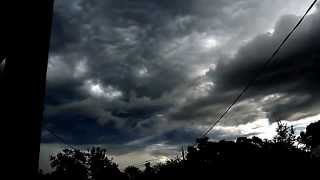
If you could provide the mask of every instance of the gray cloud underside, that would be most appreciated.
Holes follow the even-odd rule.
[[[128,1],[111,0],[105,1],[94,0],[90,1],[74,0],[76,1],[57,1],[55,11],[48,76],[48,86],[46,102],[46,124],[72,144],[107,144],[114,147],[114,151],[123,153],[144,148],[160,142],[172,145],[191,142],[201,133],[193,128],[202,125],[207,125],[228,105],[270,54],[280,40],[296,22],[298,17],[294,15],[279,17],[286,13],[301,14],[307,1],[256,1],[252,0],[242,1],[222,0],[212,1],[172,0],[152,1],[148,0]],[[268,118],[272,121],[281,119],[292,120],[318,114],[319,104],[319,73],[319,28],[320,14],[316,12],[307,18],[303,25],[280,53],[277,59],[259,79],[223,123],[225,125],[243,124],[261,118]],[[43,136],[43,143],[57,142],[54,138],[44,131]],[[274,34],[265,33],[275,25]],[[208,39],[214,39],[217,45],[210,45]],[[220,137],[227,137],[222,131]],[[198,73],[205,70],[201,77]],[[213,64],[215,68],[207,68]]]

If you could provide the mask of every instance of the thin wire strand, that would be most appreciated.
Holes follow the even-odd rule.
[[[296,30],[300,25],[311,10],[317,2],[319,0],[314,0],[314,1],[310,6],[302,17],[292,30],[289,33],[282,41],[278,47],[273,53],[267,60],[259,70],[260,71],[257,71],[255,76],[251,79],[250,80],[241,92],[222,114],[220,116],[200,137],[201,138],[207,136],[210,132],[223,118],[240,99],[250,87],[251,86],[256,82],[259,77],[265,70],[269,64],[273,61],[275,57],[279,52],[290,37]],[[62,137],[57,134],[51,129],[45,126],[43,126],[49,133],[66,146],[74,150],[78,149],[67,143]],[[138,163],[129,166],[140,166],[145,164],[146,163],[151,162],[158,161],[161,159],[153,159],[149,160]]]
[[[139,167],[143,166],[147,163],[155,162],[159,162],[160,160],[160,158],[155,158],[157,159],[151,159],[144,161],[143,161],[136,163],[128,165],[126,166],[129,167],[133,167],[131,166],[135,167]]]
[[[231,109],[233,106],[237,104],[237,103],[245,93],[257,80],[260,76],[265,71],[269,64],[271,64],[276,56],[290,37],[293,34],[303,21],[307,15],[317,2],[319,0],[314,0],[314,1],[309,7],[305,13],[300,19],[299,21],[288,34],[282,41],[275,51],[272,54],[263,65],[256,73],[253,77],[244,88],[240,93],[228,107],[214,123],[199,137],[202,138],[208,135],[210,132],[223,118]]]
[[[279,52],[290,37],[293,34],[303,21],[310,11],[314,6],[317,2],[319,0],[314,0],[314,1],[309,7],[303,16],[283,40],[277,48],[258,71],[257,71],[255,76],[251,79],[250,80],[241,92],[235,99],[228,107],[212,125],[199,137],[202,138],[208,135],[213,128],[226,116],[231,109],[240,99],[250,87],[250,86],[254,84],[261,74],[265,71],[269,64],[273,62],[274,59]],[[150,161],[151,160],[147,161],[143,161],[145,162],[143,163],[137,163],[130,166],[138,166],[145,165],[143,164]]]
[[[77,148],[70,144],[66,142],[64,138],[63,138],[57,134],[51,129],[47,127],[44,126],[45,131],[46,130],[59,141],[64,145],[67,147],[71,148],[73,150],[77,150]]]

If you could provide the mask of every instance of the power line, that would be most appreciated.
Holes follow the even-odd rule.
[[[77,150],[77,148],[67,143],[64,139],[65,138],[63,138],[57,134],[51,129],[45,126],[44,125],[44,129],[45,129],[53,136],[59,141],[66,146],[73,150]]]
[[[159,162],[161,163],[161,159],[163,158],[154,158],[156,159],[151,159],[147,160],[132,164],[128,165],[127,167],[131,166],[138,167],[142,166],[149,162],[149,163],[152,162],[156,162],[160,163]],[[173,158],[176,157],[176,159],[183,159],[185,158],[183,157],[180,158],[178,153],[177,155],[173,156],[166,157],[167,159],[166,161],[171,159],[175,159]],[[183,148],[182,149],[183,151]]]
[[[147,163],[156,162],[160,163],[159,162],[161,163],[161,159],[163,158],[154,158],[156,159],[151,159],[144,161],[143,161],[129,165],[127,167],[131,166],[138,167],[145,165]],[[168,160],[172,158],[173,159],[172,155],[171,157],[166,157],[167,159]],[[176,157],[179,158],[178,154]]]
[[[142,161],[128,166],[137,166],[135,167],[139,166],[137,167],[145,165],[147,163],[156,162],[160,160],[160,158],[154,158],[156,159],[152,159],[144,161]]]
[[[273,53],[267,60],[259,70],[260,71],[257,71],[255,76],[251,79],[241,92],[235,99],[228,107],[212,125],[199,137],[204,137],[217,125],[230,110],[240,99],[250,87],[250,86],[254,84],[260,75],[265,71],[266,67],[270,64],[281,49],[286,42],[290,37],[293,34],[303,21],[307,15],[317,2],[319,0],[315,0],[307,10],[300,20],[299,21],[295,26],[282,41],[275,51]],[[138,167],[143,165],[146,163],[155,161],[159,161],[161,159],[153,159],[145,161],[138,163],[136,163],[129,166],[138,166]]]
[[[252,79],[250,79],[248,83],[240,93],[228,107],[212,125],[199,137],[202,138],[208,135],[208,134],[223,118],[240,99],[250,87],[252,85],[256,82],[259,77],[266,69],[269,64],[273,61],[275,57],[292,34],[293,34],[303,21],[307,15],[317,2],[319,0],[314,0],[313,2],[302,17],[301,17],[299,21],[288,34],[282,41],[275,51],[273,53],[267,60],[259,70],[259,71],[256,72],[255,76],[252,77]]]
[[[251,79],[249,81],[242,91],[240,93],[228,107],[207,130],[202,133],[201,138],[206,136],[223,118],[230,111],[233,106],[237,104],[237,103],[245,93],[257,80],[261,74],[265,71],[267,66],[271,63],[272,63],[274,59],[284,45],[290,37],[296,30],[300,25],[311,10],[317,2],[319,0],[314,0],[314,1],[310,6],[305,13],[294,27],[282,41],[275,51],[273,53],[267,60],[260,69],[256,72],[255,76]],[[57,134],[51,129],[47,127],[44,126],[45,129],[62,143],[66,146],[74,150],[78,149],[67,143],[62,137]],[[159,158],[155,159],[152,159],[138,163],[129,166],[140,166],[145,164],[146,163],[150,162],[159,161],[160,159]]]

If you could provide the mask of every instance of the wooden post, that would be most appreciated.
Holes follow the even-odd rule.
[[[1,152],[1,156],[5,156],[2,161],[3,172],[2,176],[8,179],[18,179],[21,175],[26,179],[31,178],[35,179],[38,171],[38,166],[40,146],[41,127],[41,123],[43,115],[43,107],[45,90],[50,34],[53,9],[53,0],[43,0],[21,1],[9,0],[0,2],[1,10],[1,36],[0,41],[1,45],[0,54],[5,56],[6,63],[0,84],[0,103],[1,137],[3,138]]]

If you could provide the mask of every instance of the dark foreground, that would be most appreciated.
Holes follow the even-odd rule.
[[[124,180],[192,179],[198,178],[205,179],[245,178],[247,179],[282,178],[286,179],[291,178],[316,179],[320,169],[319,147],[320,143],[320,121],[307,126],[306,132],[302,132],[299,137],[295,137],[293,128],[289,127],[285,124],[279,123],[277,130],[277,135],[271,140],[263,140],[257,137],[248,138],[244,137],[240,137],[235,141],[228,141],[212,142],[207,138],[198,139],[196,145],[188,147],[185,157],[170,160],[165,163],[152,166],[148,163],[145,164],[145,169],[141,170],[135,166],[127,167],[123,172],[119,170],[117,165],[108,158],[104,149],[94,148],[86,152],[76,150],[66,149],[62,152],[56,155],[51,157],[51,165],[55,170],[49,174],[40,173],[39,178],[43,180],[86,180],[90,179],[95,180],[105,180],[109,179]]]

